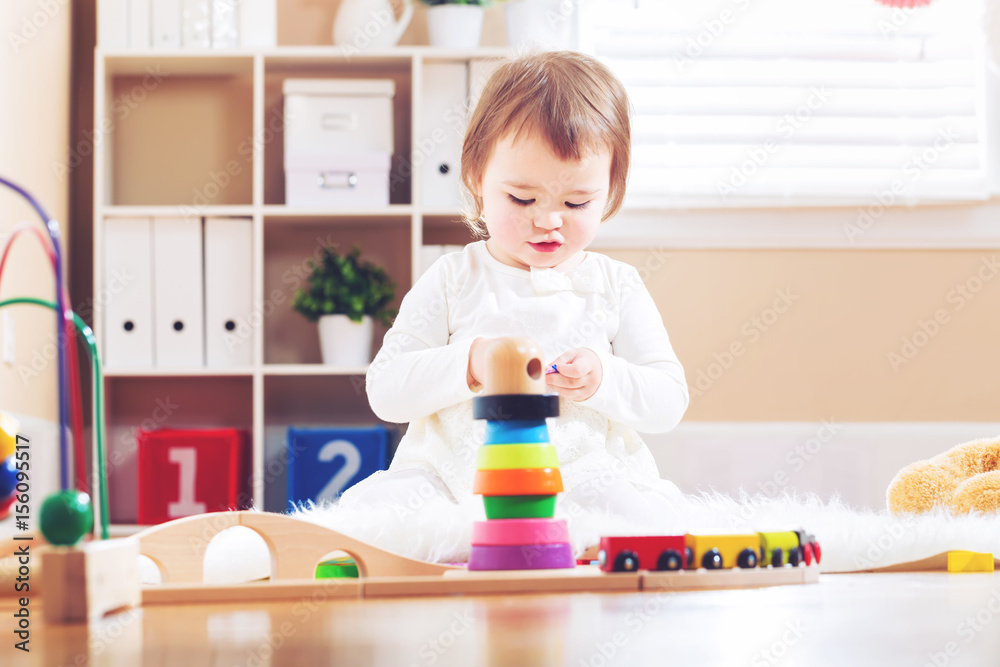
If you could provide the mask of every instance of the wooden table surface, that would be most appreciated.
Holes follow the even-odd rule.
[[[30,654],[13,649],[12,599],[1,599],[0,665],[196,666],[255,667],[270,665],[511,666],[571,665],[575,667],[615,665],[829,665],[992,666],[1000,664],[1000,574],[893,574],[823,575],[817,585],[775,587],[755,590],[406,598],[326,601],[305,599],[279,603],[149,606],[111,616],[93,625],[45,626],[38,603],[31,606]]]

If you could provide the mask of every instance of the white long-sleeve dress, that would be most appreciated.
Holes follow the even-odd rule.
[[[685,377],[654,302],[635,267],[591,251],[568,273],[553,269],[525,270],[503,264],[492,256],[482,240],[437,260],[404,297],[397,317],[366,376],[367,393],[374,413],[385,421],[409,424],[389,467],[344,492],[340,507],[360,509],[388,503],[400,520],[399,530],[428,525],[425,511],[432,506],[437,514],[450,505],[461,508],[459,526],[469,517],[481,518],[481,498],[471,493],[479,446],[483,445],[485,422],[472,418],[472,398],[477,394],[466,385],[469,347],[476,337],[525,336],[538,342],[548,363],[568,350],[585,347],[595,351],[602,365],[603,379],[595,394],[585,401],[560,400],[560,417],[548,419],[550,441],[556,445],[565,491],[557,502],[557,514],[572,520],[594,512],[640,524],[656,524],[649,512],[666,511],[680,493],[674,484],[660,478],[653,456],[637,432],[667,432],[679,422],[689,402]],[[381,526],[377,532],[387,548],[399,547],[391,526]],[[461,536],[456,537],[457,548],[444,551],[461,559]]]

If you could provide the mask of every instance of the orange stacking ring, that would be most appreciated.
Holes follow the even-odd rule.
[[[538,468],[478,470],[475,476],[473,493],[488,496],[539,495],[550,495],[562,492],[563,488],[560,470],[556,468]]]

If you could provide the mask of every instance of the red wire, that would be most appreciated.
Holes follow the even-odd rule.
[[[72,432],[77,483],[77,487],[81,490],[88,491],[83,435],[82,400],[79,379],[79,366],[76,345],[76,329],[71,315],[62,314],[64,321],[63,334],[68,347],[70,380],[72,395]],[[0,257],[0,278],[1,280],[8,255],[17,236],[24,232],[32,232],[42,245],[51,263],[55,268],[56,256],[50,240],[41,230],[29,223],[21,223],[14,227]],[[68,291],[63,284],[63,302],[69,304]]]
[[[72,427],[77,490],[90,494],[90,487],[87,474],[87,462],[83,437],[83,426],[82,403],[79,360],[78,356],[76,327],[71,313],[65,320],[64,335],[68,353],[69,381],[70,390],[72,394],[71,409]],[[68,292],[63,284],[64,303],[70,304]]]

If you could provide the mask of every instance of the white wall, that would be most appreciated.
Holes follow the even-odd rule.
[[[734,495],[742,488],[749,493],[775,497],[783,493],[815,493],[826,501],[835,495],[851,506],[884,511],[886,488],[897,472],[909,463],[932,457],[957,445],[977,438],[1000,437],[1000,423],[842,422],[827,420],[823,422],[683,422],[671,433],[643,436],[653,453],[662,477],[672,480],[686,493],[713,490]]]
[[[7,0],[0,4],[0,147],[0,174],[24,187],[43,203],[49,214],[61,222],[63,234],[67,235],[68,195],[68,175],[58,167],[67,163],[69,122],[71,3],[67,0]],[[13,319],[15,350],[14,364],[0,363],[0,409],[49,420],[57,420],[55,345],[55,312],[33,306],[17,306],[4,309]],[[48,259],[34,238],[18,237],[0,283],[0,300],[16,296],[33,296],[54,300],[54,280]],[[4,188],[0,192],[0,240],[5,244],[11,229],[22,220],[41,226],[40,220],[16,194]],[[5,341],[4,313],[0,311],[0,349]]]

